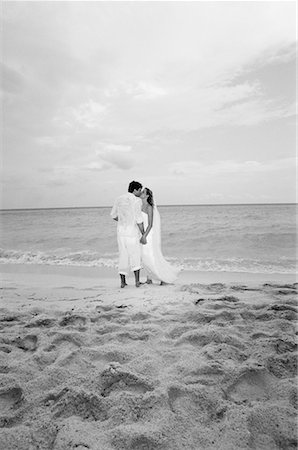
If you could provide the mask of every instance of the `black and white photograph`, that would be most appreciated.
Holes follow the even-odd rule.
[[[297,2],[268,0],[201,1],[2,0],[1,5],[1,65],[0,262],[0,450],[294,450],[298,448],[297,423],[297,191],[296,175],[297,112]]]

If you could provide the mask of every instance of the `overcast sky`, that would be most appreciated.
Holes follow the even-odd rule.
[[[3,109],[2,208],[84,206],[110,206],[117,195],[126,192],[129,181],[136,179],[152,189],[159,204],[295,202],[295,2],[52,2],[7,2],[3,4],[3,46],[2,99]]]

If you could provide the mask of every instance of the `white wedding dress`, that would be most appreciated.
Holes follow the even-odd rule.
[[[142,266],[149,278],[155,280],[162,281],[166,283],[173,283],[176,279],[180,270],[167,262],[164,257],[161,250],[161,233],[160,216],[157,208],[154,205],[153,212],[153,225],[147,237],[147,244],[141,246],[142,252]],[[145,231],[148,226],[148,216],[146,213],[142,212]]]

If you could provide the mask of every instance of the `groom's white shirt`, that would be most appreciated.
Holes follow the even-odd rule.
[[[137,197],[133,194],[129,192],[117,198],[111,212],[112,219],[118,217],[118,225],[117,230],[119,236],[134,237],[138,237],[140,233],[139,229],[137,225],[143,222],[142,211],[142,203],[141,199]]]

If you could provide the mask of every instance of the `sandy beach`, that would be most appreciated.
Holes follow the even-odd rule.
[[[98,450],[133,449],[197,450],[204,449],[232,450],[249,449],[263,450],[294,449],[297,445],[296,420],[297,394],[297,358],[296,354],[297,284],[292,276],[200,273],[194,274],[183,273],[175,285],[144,285],[136,290],[131,277],[126,289],[120,289],[117,275],[114,271],[80,270],[3,266],[1,272],[0,367],[0,449],[56,449]]]

